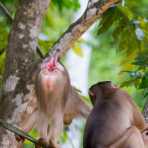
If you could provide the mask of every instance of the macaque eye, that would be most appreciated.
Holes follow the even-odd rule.
[[[148,136],[148,131],[144,134],[147,136]]]
[[[96,96],[94,92],[90,91],[89,92],[89,96],[91,97],[95,97]]]

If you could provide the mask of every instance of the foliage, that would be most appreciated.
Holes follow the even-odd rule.
[[[104,33],[104,39],[105,41],[106,34],[113,40],[113,44],[115,45],[118,52],[120,51],[124,57],[121,63],[122,69],[121,73],[123,74],[122,79],[123,79],[122,86],[127,86],[134,85],[138,89],[142,89],[143,91],[143,97],[147,96],[148,94],[148,64],[148,30],[147,9],[145,5],[147,2],[146,0],[136,1],[132,1],[126,0],[124,6],[119,6],[115,8],[111,8],[108,12],[107,11],[101,20],[99,24],[98,33],[97,35],[99,36]],[[110,48],[112,47],[111,45]]]

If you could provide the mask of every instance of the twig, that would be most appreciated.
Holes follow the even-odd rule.
[[[16,127],[15,127],[12,125],[6,122],[1,119],[0,120],[0,126],[12,132],[21,137],[30,141],[35,144],[43,147],[44,148],[48,148],[48,146],[43,143],[39,142],[39,141],[32,137],[28,134]]]
[[[38,45],[36,49],[37,51],[37,52],[41,59],[42,58],[43,59],[45,57],[41,51],[40,47]]]
[[[7,17],[10,21],[11,23],[13,20],[13,16],[12,18],[11,14],[6,7],[7,6],[3,6],[5,5],[0,1],[0,7],[3,12]]]

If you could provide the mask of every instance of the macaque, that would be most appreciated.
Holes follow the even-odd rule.
[[[84,140],[83,142],[84,148],[144,148],[144,142],[143,137],[145,136],[142,136],[141,131],[143,131],[145,127],[144,119],[138,108],[134,102],[133,103],[132,99],[127,93],[111,83],[111,81],[104,81],[96,84],[92,86],[89,90],[89,94],[91,101],[94,106],[94,107],[88,118],[85,129],[84,136]]]
[[[37,104],[30,116],[24,120],[24,122],[20,126],[23,131],[28,132],[34,127],[35,128],[39,131],[40,137],[41,138],[38,142],[46,143],[51,148],[55,148],[59,147],[58,143],[58,139],[63,129],[63,124],[67,125],[71,123],[73,119],[74,118],[78,117],[82,117],[87,118],[90,112],[90,107],[87,105],[85,103],[80,96],[75,88],[71,86],[68,73],[64,66],[58,62],[57,58],[55,57],[50,58],[52,59],[46,59],[41,65],[39,70],[36,75],[35,84],[35,91],[36,97],[35,101],[36,102],[32,101],[29,105],[33,105]]]
[[[38,109],[38,119],[37,128],[40,134],[40,136],[51,148],[55,148],[59,147],[58,144],[58,139],[63,129],[63,125],[64,111],[68,98],[68,94],[70,86],[70,82],[68,73],[64,66],[59,63],[56,57],[51,57],[51,59],[45,61],[41,66],[41,68],[36,78],[35,88],[37,97]]]

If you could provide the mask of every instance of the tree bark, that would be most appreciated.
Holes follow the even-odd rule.
[[[59,58],[63,56],[67,50],[71,48],[75,42],[79,39],[82,34],[87,31],[89,27],[99,19],[103,14],[105,12],[111,7],[114,6],[120,2],[120,0],[89,0],[87,8],[83,15],[75,22],[71,25],[70,26],[65,32],[54,45],[52,48],[52,52],[48,54],[51,55],[58,55]]]
[[[37,39],[39,30],[41,23],[42,17],[44,12],[48,6],[50,0],[24,0],[20,1],[20,6],[17,11],[15,19],[13,23],[12,31],[11,32],[9,38],[8,46],[6,52],[6,62],[4,78],[3,93],[3,94],[0,99],[1,103],[0,114],[0,118],[1,118],[10,123],[17,125],[19,125],[21,121],[23,114],[21,114],[25,111],[29,97],[30,94],[31,96],[32,91],[30,83],[31,77],[30,79],[30,74],[32,70],[34,65],[33,65],[35,58],[36,49],[37,43]],[[1,128],[0,129],[0,147],[3,148],[14,148],[16,147],[15,138],[12,133],[9,132]]]

